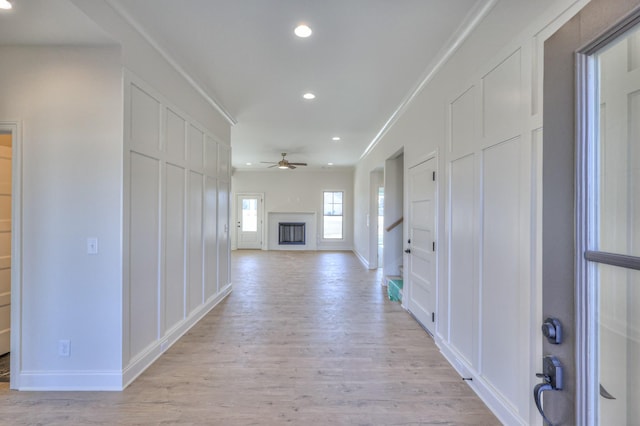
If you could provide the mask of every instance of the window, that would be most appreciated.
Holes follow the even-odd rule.
[[[323,239],[343,239],[343,191],[325,191],[323,194]]]

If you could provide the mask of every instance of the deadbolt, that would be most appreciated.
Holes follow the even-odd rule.
[[[542,326],[542,332],[543,334],[551,344],[558,344],[562,343],[562,326],[559,320],[552,317],[548,317],[544,322]]]

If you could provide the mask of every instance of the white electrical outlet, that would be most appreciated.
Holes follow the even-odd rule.
[[[70,355],[70,340],[59,340],[58,345],[58,355],[62,357],[69,357]]]
[[[94,237],[90,238],[87,238],[87,253],[90,254],[97,254],[98,252],[98,239]]]

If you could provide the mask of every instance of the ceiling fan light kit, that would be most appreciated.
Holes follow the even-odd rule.
[[[281,153],[282,157],[281,161],[275,162],[260,162],[262,163],[269,164],[273,164],[267,168],[272,168],[276,167],[283,170],[289,169],[293,169],[298,168],[295,166],[307,166],[307,163],[298,163],[290,162],[285,158],[287,154],[285,153]]]

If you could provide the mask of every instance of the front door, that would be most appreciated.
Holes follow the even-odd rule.
[[[582,11],[568,22],[545,43],[544,87],[543,206],[542,276],[543,286],[543,318],[551,317],[559,320],[564,331],[562,341],[556,344],[544,340],[544,353],[555,356],[563,370],[564,382],[561,390],[545,392],[544,412],[553,425],[618,425],[637,424],[640,413],[640,287],[640,78],[640,33],[638,29],[640,1],[592,0]]]
[[[593,343],[589,361],[585,361],[584,367],[592,371],[597,380],[585,381],[588,401],[602,425],[624,425],[638,423],[640,416],[640,271],[640,13],[633,27],[614,33],[593,50],[584,53],[582,65],[594,78],[588,81],[579,89],[594,101],[586,104],[583,121],[595,130],[577,142],[584,148],[584,189],[586,196],[581,205],[585,222],[584,243],[580,246],[585,274],[577,284],[585,290],[586,300],[595,301],[593,305],[586,304],[582,307],[588,314],[585,325],[585,339]]]
[[[261,194],[238,194],[236,207],[237,217],[237,249],[262,249],[262,210],[263,198]]]
[[[0,356],[10,351],[10,330],[11,308],[11,242],[12,180],[12,137],[10,133],[0,133]]]
[[[436,281],[436,247],[435,234],[436,190],[435,173],[436,159],[433,157],[409,169],[409,201],[408,228],[409,232],[406,251],[408,258],[407,308],[429,332],[433,334],[435,329]]]

